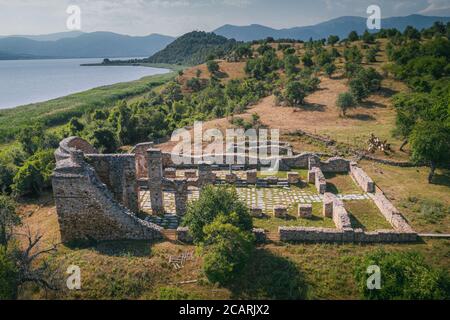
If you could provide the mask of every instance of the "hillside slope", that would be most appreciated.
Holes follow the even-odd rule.
[[[202,32],[198,31],[194,31],[186,34],[177,39],[161,51],[155,54],[148,59],[148,62],[153,63],[184,64],[182,65],[195,65],[203,63],[206,61],[209,55],[220,56],[229,52],[236,46],[237,42],[234,40],[229,40],[224,37],[211,33]]]

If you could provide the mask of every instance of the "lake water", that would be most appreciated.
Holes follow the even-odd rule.
[[[0,109],[4,109],[26,104],[45,101],[101,86],[122,82],[126,82],[136,80],[146,76],[168,73],[171,70],[156,68],[135,66],[95,66],[83,67],[79,64],[101,63],[102,59],[51,59],[47,60],[16,60],[0,61]]]

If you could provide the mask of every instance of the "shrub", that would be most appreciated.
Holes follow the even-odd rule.
[[[240,274],[248,262],[254,249],[254,236],[248,231],[244,231],[236,227],[239,217],[234,213],[228,216],[219,215],[213,222],[204,228],[206,251],[203,268],[206,276],[211,283],[217,283],[223,286],[230,285]]]
[[[352,94],[348,92],[344,93],[339,94],[336,104],[336,105],[341,111],[343,116],[345,116],[347,110],[354,107],[355,106],[355,102],[354,98]]]
[[[306,91],[305,85],[297,81],[290,81],[286,86],[284,97],[287,102],[293,106],[298,106],[303,104],[306,96]]]
[[[237,216],[235,222],[235,226],[242,230],[251,231],[253,227],[252,219],[245,204],[239,200],[238,196],[235,190],[230,190],[223,187],[206,186],[202,191],[199,199],[188,206],[187,213],[183,221],[183,225],[188,226],[193,237],[195,243],[199,243],[203,242],[205,238],[204,227],[213,222],[216,217],[220,214],[229,215],[234,212]]]
[[[15,299],[17,295],[18,283],[18,272],[15,264],[7,250],[5,246],[0,245],[0,300],[8,300]]]
[[[51,187],[51,177],[55,164],[54,154],[52,150],[46,150],[44,151],[39,151],[28,159],[18,170],[13,180],[12,188],[13,192],[16,196],[33,195],[40,195],[44,189]]]
[[[420,254],[413,252],[403,252],[389,253],[379,249],[378,251],[368,254],[363,258],[361,264],[355,269],[355,278],[358,284],[362,298],[371,299],[391,300],[396,299],[448,299],[450,296],[450,279],[447,271],[434,269],[428,265]],[[367,268],[372,265],[380,266],[381,276],[381,290],[371,290],[367,289],[367,282],[368,274],[366,273]]]

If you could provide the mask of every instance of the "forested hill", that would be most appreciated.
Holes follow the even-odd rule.
[[[177,39],[166,47],[166,48],[150,57],[148,62],[155,63],[182,64],[185,65],[195,65],[204,63],[211,55],[218,57],[222,56],[232,51],[238,43],[234,40],[229,40],[225,37],[219,36],[213,33],[208,33],[199,31],[195,31],[186,34]]]

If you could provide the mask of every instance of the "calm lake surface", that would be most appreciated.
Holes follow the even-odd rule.
[[[83,67],[79,64],[100,63],[102,59],[92,59],[19,60],[0,61],[0,109],[10,108],[21,105],[32,103],[45,101],[101,86],[136,80],[146,76],[168,73],[171,70],[150,67],[116,66]]]

